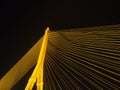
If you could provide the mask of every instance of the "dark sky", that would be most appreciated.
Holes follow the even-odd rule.
[[[44,29],[48,26],[49,26],[51,30],[60,29],[65,29],[76,28],[87,27],[103,25],[109,25],[116,24],[120,23],[119,4],[116,0],[111,1],[111,0],[61,0],[39,0],[39,2],[35,1],[36,0],[29,1],[23,0],[25,1],[19,0],[21,1],[15,0],[4,0],[0,2],[0,37],[1,45],[0,43],[1,48],[0,65],[0,78],[21,58],[37,41],[43,35]]]

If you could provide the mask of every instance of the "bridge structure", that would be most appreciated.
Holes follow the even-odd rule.
[[[120,88],[120,24],[115,25],[101,26],[96,27],[84,28],[77,29],[61,30],[51,31],[47,28],[43,37],[25,54],[3,77],[0,81],[0,90],[9,90],[13,89],[14,85],[33,67],[35,66],[35,68],[31,76],[26,84],[25,90],[33,90],[34,85],[36,84],[36,89],[39,90],[119,90]]]

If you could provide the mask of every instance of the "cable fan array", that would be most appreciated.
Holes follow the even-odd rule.
[[[50,32],[48,42],[47,52],[46,54],[44,68],[44,90],[104,90],[119,90],[120,88],[120,25],[115,25],[111,26],[106,26],[90,28],[77,29],[69,30],[54,31]]]

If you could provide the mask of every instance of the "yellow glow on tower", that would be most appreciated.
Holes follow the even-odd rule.
[[[49,27],[48,27],[45,32],[44,37],[43,35],[43,40],[39,55],[38,59],[37,64],[31,76],[25,89],[26,90],[32,90],[33,87],[36,81],[37,90],[43,90],[43,76],[44,62],[45,55],[47,46],[48,37]]]

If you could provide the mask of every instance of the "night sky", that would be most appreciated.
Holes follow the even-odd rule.
[[[0,42],[0,53],[1,51],[0,58],[0,78],[20,59],[40,38],[43,34],[46,27],[49,26],[51,30],[58,30],[75,28],[88,27],[104,25],[108,25],[119,24],[120,22],[120,16],[119,11],[120,13],[119,3],[115,0],[111,1],[111,0],[84,0],[57,0],[39,0],[39,2],[32,1],[28,1],[8,0],[4,0],[0,2]]]

